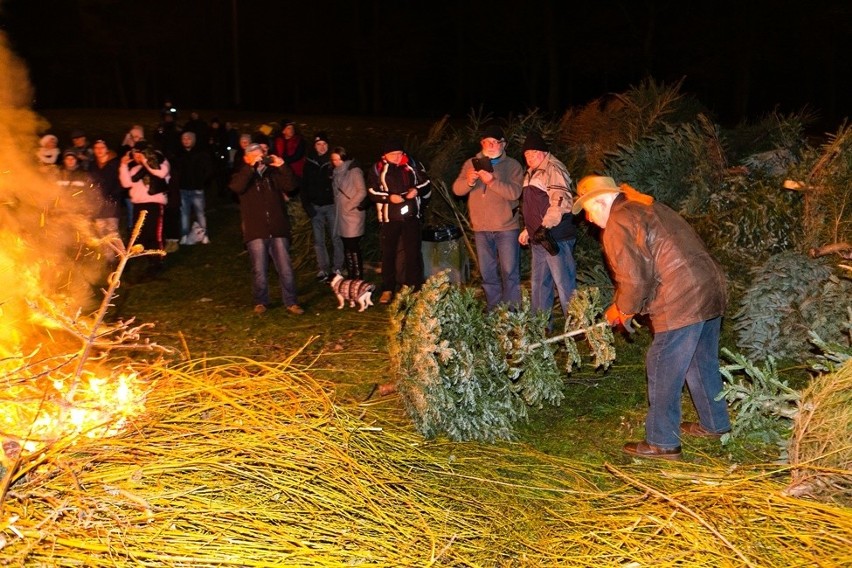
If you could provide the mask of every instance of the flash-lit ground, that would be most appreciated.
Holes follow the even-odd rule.
[[[548,456],[523,445],[429,442],[401,423],[363,419],[368,407],[339,407],[328,397],[327,386],[311,379],[311,370],[288,362],[265,363],[233,358],[198,360],[174,368],[149,368],[146,412],[134,417],[120,436],[57,442],[40,458],[27,463],[26,477],[8,489],[3,510],[3,546],[0,557],[11,563],[58,566],[336,566],[359,565],[392,566],[842,566],[850,561],[852,511],[784,496],[784,469],[641,463],[623,466],[589,464]]]

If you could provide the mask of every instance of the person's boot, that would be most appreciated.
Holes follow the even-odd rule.
[[[362,255],[360,251],[356,251],[351,253],[353,260],[352,260],[354,268],[355,279],[359,279],[363,280],[363,259]]]
[[[356,267],[354,263],[355,260],[352,252],[348,251],[344,251],[344,264],[348,279],[355,279]]]

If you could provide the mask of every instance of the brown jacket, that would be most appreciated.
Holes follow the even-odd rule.
[[[602,239],[605,254],[616,284],[615,302],[620,311],[627,314],[648,314],[653,331],[660,332],[673,330],[723,315],[726,305],[726,286],[724,273],[706,249],[700,238],[686,221],[670,208],[657,202],[647,205],[628,200],[621,194],[613,203]]]

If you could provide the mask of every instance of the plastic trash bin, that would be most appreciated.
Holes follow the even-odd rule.
[[[462,239],[463,232],[459,227],[450,225],[442,226],[426,226],[422,232],[422,254],[424,266],[424,277],[426,278],[445,270],[449,270],[449,281],[455,283],[465,283],[469,281],[470,275],[470,265],[466,247]]]

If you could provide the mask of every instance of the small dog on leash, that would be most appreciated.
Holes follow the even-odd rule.
[[[374,305],[371,299],[371,294],[375,289],[375,285],[359,279],[344,279],[342,275],[336,274],[330,282],[330,285],[339,302],[338,309],[342,309],[348,300],[350,307],[355,307],[356,303],[359,307],[359,312],[364,311],[368,307]]]

